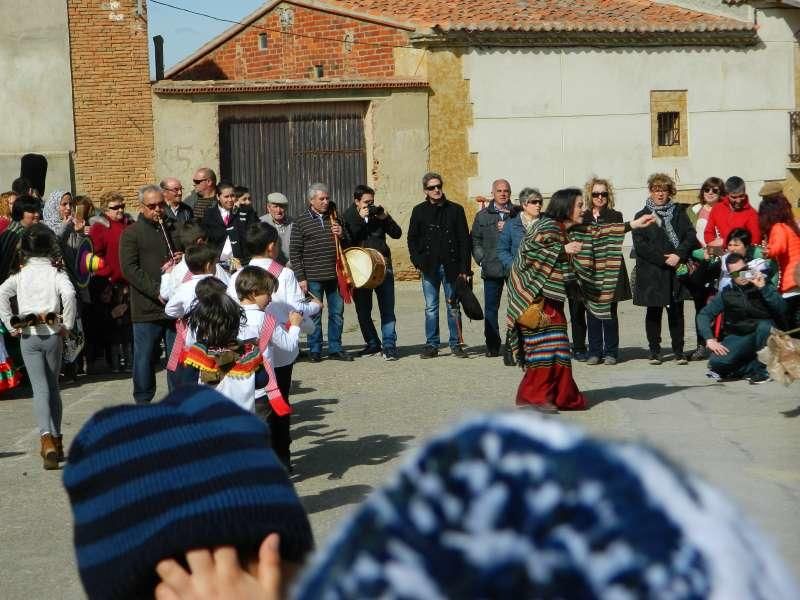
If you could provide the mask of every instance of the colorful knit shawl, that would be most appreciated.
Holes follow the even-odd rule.
[[[621,248],[625,233],[625,224],[619,223],[600,225],[579,225],[564,231],[560,223],[544,215],[527,231],[511,269],[508,281],[508,299],[507,324],[509,331],[514,331],[517,318],[540,296],[559,302],[567,301],[566,283],[576,281],[589,311],[599,319],[611,319],[610,308],[613,301],[622,261]],[[572,240],[582,243],[582,249],[570,258],[564,253],[564,245]]]

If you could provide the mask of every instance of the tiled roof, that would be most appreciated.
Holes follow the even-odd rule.
[[[750,23],[648,0],[402,0],[323,0],[324,4],[412,23],[422,27],[435,28],[445,31],[506,31],[624,32],[641,33],[654,32],[699,32],[752,31],[755,27]]]
[[[304,79],[257,81],[230,81],[226,80],[190,81],[179,81],[163,80],[154,83],[152,88],[155,93],[165,95],[208,94],[289,92],[298,91],[315,91],[381,89],[404,89],[427,88],[429,84],[423,79],[385,77],[370,79]]]

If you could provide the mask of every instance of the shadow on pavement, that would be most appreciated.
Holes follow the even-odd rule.
[[[308,514],[312,514],[329,510],[347,505],[360,503],[372,491],[372,487],[367,485],[349,485],[321,491],[317,494],[301,497],[301,502]]]
[[[787,418],[795,418],[799,416],[800,416],[800,406],[799,406],[795,408],[787,411],[782,411],[782,414]]]
[[[0,459],[6,458],[23,455],[27,453],[23,452],[0,452]]]
[[[587,398],[588,408],[592,408],[605,401],[613,401],[622,398],[628,398],[636,400],[651,400],[656,398],[673,394],[688,389],[709,387],[706,385],[671,385],[660,383],[643,383],[625,386],[621,386],[583,391]]]

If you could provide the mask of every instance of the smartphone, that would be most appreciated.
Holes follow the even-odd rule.
[[[75,208],[75,219],[80,221],[84,219],[84,208],[83,204],[78,204]]]
[[[719,257],[723,256],[725,253],[725,249],[721,246],[716,246],[708,245],[706,248],[708,249],[709,255]]]

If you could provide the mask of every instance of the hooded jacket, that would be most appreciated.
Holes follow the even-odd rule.
[[[712,208],[706,226],[704,236],[706,244],[712,241],[718,236],[724,241],[732,230],[738,228],[748,229],[752,237],[752,242],[756,244],[760,242],[762,238],[758,218],[758,214],[749,203],[749,198],[746,197],[741,210],[732,210],[729,197],[725,196]]]

